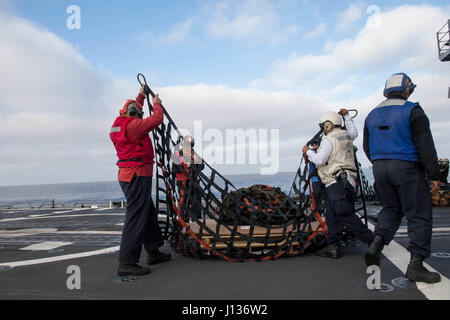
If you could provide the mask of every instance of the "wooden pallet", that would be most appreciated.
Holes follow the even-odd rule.
[[[269,231],[265,227],[255,226],[253,228],[252,240],[249,245],[248,241],[242,238],[248,237],[251,231],[251,226],[238,226],[233,241],[233,246],[239,248],[249,248],[249,253],[265,247],[270,248],[280,246],[289,241],[296,235],[297,230],[293,230],[293,226],[291,225],[286,227],[286,233],[292,232],[290,237],[286,239],[281,239],[283,235],[283,226],[272,226]],[[226,249],[228,246],[226,242],[231,238],[235,226],[231,225],[220,225],[218,228],[216,220],[211,219],[203,219],[202,222],[211,230],[218,233],[218,234],[223,241],[216,241],[212,235],[205,229],[202,229],[200,234],[200,225],[195,222],[191,222],[189,225],[192,231],[211,247],[215,244],[215,249]],[[294,247],[298,247],[298,241],[294,241],[290,247],[290,253],[295,254]],[[314,231],[320,224],[315,221],[310,224]],[[267,236],[269,243],[264,245],[263,241]],[[304,227],[302,224],[300,230]]]

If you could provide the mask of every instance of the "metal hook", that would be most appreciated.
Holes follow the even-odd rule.
[[[348,112],[350,113],[351,112],[355,112],[355,115],[351,117],[353,119],[357,117],[358,113],[359,112],[355,109],[349,109]]]
[[[147,85],[147,82],[145,76],[141,73],[140,72],[137,76],[137,79],[140,85],[142,86],[143,84],[141,81],[140,77],[142,77],[145,85]]]
[[[355,112],[355,115],[350,118],[353,119],[357,117],[358,113],[359,112],[355,109],[348,109],[346,110],[350,113],[351,112]],[[342,116],[342,114],[339,110],[338,114]]]

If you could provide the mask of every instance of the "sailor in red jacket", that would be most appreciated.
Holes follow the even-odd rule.
[[[157,213],[151,196],[154,159],[153,145],[148,134],[163,122],[164,117],[160,99],[158,95],[153,99],[153,115],[143,119],[143,106],[145,98],[145,86],[142,86],[136,100],[128,100],[120,111],[120,116],[116,118],[110,133],[110,137],[116,149],[119,160],[117,164],[119,168],[118,179],[127,201],[127,208],[120,249],[118,275],[122,276],[129,275],[141,275],[151,273],[149,268],[138,265],[139,260],[143,245],[148,254],[147,264],[153,264],[169,260],[172,255],[160,252],[158,248],[163,245],[162,235],[158,223]]]

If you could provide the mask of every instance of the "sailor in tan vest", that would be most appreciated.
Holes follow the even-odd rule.
[[[328,231],[327,246],[316,253],[320,256],[338,258],[340,257],[339,243],[341,239],[342,229],[344,225],[362,241],[369,245],[373,238],[372,232],[367,228],[356,214],[354,207],[357,171],[355,163],[353,142],[359,134],[353,122],[346,109],[341,109],[341,113],[344,119],[347,130],[342,129],[342,117],[336,112],[327,112],[321,119],[319,124],[323,131],[324,135],[317,152],[310,150],[308,146],[303,147],[303,152],[307,155],[309,160],[317,166],[319,176],[326,188],[326,209],[325,214]]]

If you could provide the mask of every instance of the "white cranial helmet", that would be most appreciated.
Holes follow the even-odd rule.
[[[332,123],[335,126],[342,126],[342,119],[340,115],[336,112],[335,112],[329,111],[331,112],[327,112],[324,116],[322,116],[319,123],[322,124],[328,121]]]

